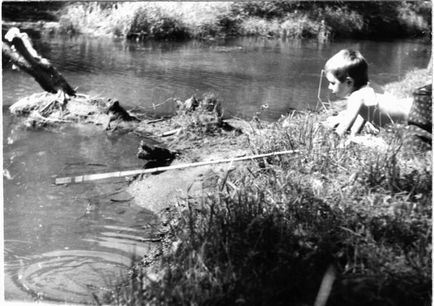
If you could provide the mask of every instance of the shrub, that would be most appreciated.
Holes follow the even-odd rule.
[[[284,35],[289,38],[309,38],[316,37],[318,33],[319,29],[319,24],[312,21],[305,15],[297,15],[299,16],[292,15],[288,15],[289,18],[284,21],[280,26]]]
[[[235,16],[236,17],[225,15],[221,15],[217,17],[217,21],[216,22],[219,33],[221,33],[226,36],[235,36],[239,33],[240,19]]]
[[[87,3],[74,3],[65,7],[59,21],[60,25],[61,31],[71,33],[79,33],[95,35],[105,35],[124,36],[130,26],[132,20],[132,16],[136,10],[137,4],[135,3],[102,3],[91,2]]]
[[[298,2],[284,1],[249,1],[236,3],[224,2],[191,3],[187,2],[154,2],[98,3],[94,2],[84,3],[73,3],[66,6],[60,18],[66,30],[83,33],[95,33],[99,35],[126,35],[131,38],[139,36],[161,39],[180,39],[192,37],[204,38],[243,35],[281,36],[295,38],[307,38],[325,35],[321,25],[323,20],[328,28],[326,38],[336,37],[385,38],[417,36],[424,36],[430,39],[431,15],[431,4],[426,2],[385,1],[373,2],[312,2],[302,1]],[[5,6],[10,12],[10,5]]]
[[[365,21],[362,15],[358,12],[339,7],[340,8],[334,8],[326,7],[320,11],[320,15],[322,15],[327,25],[333,30],[333,34],[338,37],[348,37],[361,34],[365,25]]]
[[[273,36],[279,33],[279,25],[277,21],[269,21],[255,17],[253,17],[243,21],[241,25],[243,35],[252,36]]]

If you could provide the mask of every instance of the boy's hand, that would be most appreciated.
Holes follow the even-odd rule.
[[[376,135],[380,132],[378,128],[375,127],[372,123],[368,122],[366,122],[365,127],[365,131],[370,134]]]
[[[326,119],[326,120],[321,122],[323,126],[330,129],[334,129],[339,123],[339,115],[335,115],[337,116],[331,116]]]

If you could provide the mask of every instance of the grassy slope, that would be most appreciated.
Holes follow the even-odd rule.
[[[394,96],[402,98],[410,97],[416,88],[432,83],[433,79],[432,74],[432,66],[431,69],[424,69],[414,70],[407,73],[403,80],[387,84],[384,86],[384,90],[393,94]]]
[[[117,296],[116,303],[135,305],[150,301],[155,304],[230,305],[238,304],[257,305],[313,305],[325,272],[336,278],[329,296],[329,305],[429,305],[431,294],[431,242],[432,160],[431,153],[409,156],[401,150],[399,129],[395,128],[383,135],[390,145],[386,151],[352,144],[346,147],[339,147],[340,141],[318,124],[320,114],[293,114],[273,124],[255,121],[250,124],[256,127],[248,133],[250,151],[257,153],[294,149],[301,153],[245,163],[232,172],[220,175],[214,188],[208,189],[204,197],[182,199],[171,211],[171,228],[167,234],[170,250],[162,258],[161,274],[154,281],[148,282],[146,276],[138,275],[132,279],[129,294]],[[408,78],[393,87],[406,96]],[[426,80],[421,77],[415,84],[424,85]],[[420,77],[430,75],[425,71],[418,71]],[[141,290],[144,281],[146,290]]]

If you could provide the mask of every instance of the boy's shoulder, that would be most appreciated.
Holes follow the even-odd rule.
[[[350,95],[350,99],[354,99],[368,101],[376,98],[376,93],[372,87],[368,85],[367,86],[363,86],[363,87],[355,91]]]

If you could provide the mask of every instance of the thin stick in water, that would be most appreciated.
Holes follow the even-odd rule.
[[[298,150],[288,150],[286,151],[282,151],[241,157],[217,160],[192,163],[175,165],[171,166],[159,167],[148,169],[141,169],[121,171],[105,173],[82,175],[81,176],[65,177],[55,178],[55,184],[58,185],[72,183],[80,183],[88,181],[92,181],[110,178],[117,178],[127,176],[131,176],[139,174],[146,174],[164,171],[183,169],[193,167],[224,163],[251,160],[259,158],[282,155],[298,153]]]

